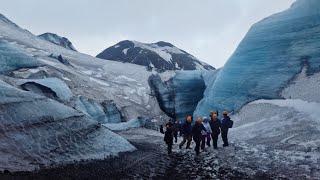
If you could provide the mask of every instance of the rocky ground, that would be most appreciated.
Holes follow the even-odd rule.
[[[243,162],[250,162],[249,158],[253,151],[245,150],[244,146],[231,144],[231,147],[215,149],[209,147],[197,157],[192,149],[185,149],[179,150],[178,145],[174,144],[174,153],[169,156],[166,153],[166,148],[161,134],[154,131],[141,128],[133,129],[118,133],[128,139],[132,144],[136,146],[138,150],[130,153],[121,153],[118,157],[114,157],[104,160],[85,162],[47,169],[43,169],[32,173],[26,172],[13,173],[5,172],[0,175],[0,179],[81,179],[288,179],[279,175],[269,173],[272,171],[265,171],[251,163],[247,164]],[[248,158],[248,161],[240,161],[244,158]]]

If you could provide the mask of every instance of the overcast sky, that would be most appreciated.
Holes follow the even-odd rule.
[[[40,34],[46,32],[52,32],[69,38],[74,45],[79,51],[95,56],[104,49],[122,40],[134,40],[145,42],[167,41],[188,52],[202,60],[216,67],[221,67],[231,55],[252,24],[272,14],[279,12],[288,8],[296,0],[0,0],[1,4],[0,8],[0,12],[19,25],[35,34]]]

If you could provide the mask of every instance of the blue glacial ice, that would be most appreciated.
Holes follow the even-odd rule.
[[[51,93],[52,91],[53,96],[57,98],[62,101],[69,101],[72,97],[73,95],[70,89],[67,84],[63,81],[57,78],[45,78],[43,79],[26,79],[20,80],[19,84],[26,90],[32,91],[40,94],[46,96],[50,93],[48,91],[49,89]],[[48,89],[46,92],[45,89]]]
[[[220,110],[238,111],[244,104],[257,99],[267,99],[280,98],[280,91],[301,71],[304,66],[308,67],[307,74],[309,75],[320,71],[320,1],[316,0],[298,0],[291,8],[285,11],[271,16],[253,25],[234,53],[219,73],[216,78],[212,78],[213,84],[208,87],[205,97],[199,104],[195,113],[198,115],[205,115],[211,110]]]
[[[92,118],[93,119],[101,123],[120,123],[122,119],[121,114],[121,113],[114,102],[112,101],[105,101],[101,103],[98,102],[92,99],[87,98],[83,96],[78,96],[75,102],[75,108],[86,114]]]
[[[22,68],[28,68],[37,67],[41,65],[41,63],[34,58],[26,54],[9,43],[3,40],[0,40],[0,74],[9,72],[10,71]]]
[[[82,113],[51,99],[29,92],[20,90],[0,80],[0,140],[0,171],[7,169],[11,171],[29,171],[40,167],[68,163],[84,159],[101,159],[119,152],[130,151],[135,149],[130,143],[120,136],[113,133],[101,126],[95,121],[90,119]]]
[[[203,97],[203,93],[205,89],[205,83],[203,77],[203,71],[176,71],[176,75],[169,80],[164,83],[158,75],[153,75],[149,78],[149,82],[150,86],[154,93],[158,101],[160,107],[168,116],[182,120],[184,119],[186,115],[192,115],[198,103]]]

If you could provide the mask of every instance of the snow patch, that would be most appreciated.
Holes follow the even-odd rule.
[[[277,100],[258,100],[251,103],[249,104],[260,104],[264,103],[273,104],[282,107],[287,107],[294,108],[296,111],[305,113],[306,114],[310,116],[311,118],[320,122],[320,103],[313,102],[309,102],[298,99],[291,99],[281,100],[275,99]]]
[[[129,48],[126,48],[122,50],[123,54],[127,55],[127,50],[128,52]]]
[[[134,47],[138,47],[140,48],[149,50],[154,52],[160,56],[160,57],[166,61],[171,63],[172,59],[172,55],[169,53],[178,54],[186,54],[179,49],[175,47],[163,46],[165,47],[158,46],[158,45],[154,43],[150,44],[140,43],[142,42],[133,41],[134,45]]]

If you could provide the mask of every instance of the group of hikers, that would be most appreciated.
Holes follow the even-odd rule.
[[[168,154],[172,153],[173,142],[178,143],[178,134],[184,138],[179,145],[180,150],[186,142],[186,149],[190,149],[190,146],[193,138],[196,145],[195,147],[195,151],[198,156],[200,154],[200,150],[205,151],[206,144],[209,148],[211,145],[211,139],[214,150],[218,148],[217,142],[220,132],[223,142],[223,147],[229,146],[228,139],[228,129],[233,127],[233,122],[228,115],[228,111],[224,111],[221,120],[218,117],[218,112],[213,110],[210,114],[210,119],[206,117],[198,117],[193,124],[193,119],[192,115],[186,116],[185,122],[181,124],[179,120],[174,121],[170,120],[166,125],[166,131],[164,132],[161,126],[160,131],[165,134],[164,136],[164,140],[167,144]]]

